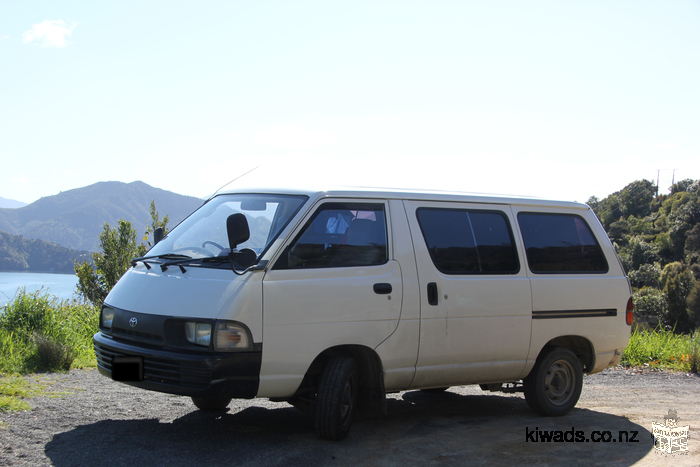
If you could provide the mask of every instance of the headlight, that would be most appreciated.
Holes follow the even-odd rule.
[[[108,329],[111,329],[114,317],[115,310],[112,308],[107,306],[103,306],[101,313],[101,326]]]
[[[203,346],[208,347],[210,343],[211,331],[211,324],[198,322],[185,322],[185,332],[187,341],[191,343]]]
[[[214,351],[249,350],[251,343],[251,339],[246,327],[239,323],[227,322],[222,322],[220,321],[216,323],[214,334]]]

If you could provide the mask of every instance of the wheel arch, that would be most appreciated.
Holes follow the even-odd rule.
[[[302,396],[317,388],[322,374],[329,361],[335,357],[350,357],[355,360],[359,371],[360,391],[358,395],[358,408],[386,413],[386,401],[384,388],[383,367],[380,357],[373,349],[362,345],[338,345],[325,350],[316,357],[309,367],[297,392],[297,396]]]
[[[539,352],[537,359],[541,358],[550,352],[553,348],[560,347],[569,349],[574,353],[580,362],[584,373],[588,373],[593,369],[595,362],[595,353],[592,343],[585,337],[574,335],[567,335],[554,338],[547,342]]]

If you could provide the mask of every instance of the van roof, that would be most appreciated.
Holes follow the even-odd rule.
[[[584,209],[588,209],[587,205],[578,202],[550,200],[533,197],[508,194],[491,194],[421,189],[391,188],[377,187],[337,186],[318,187],[309,185],[308,187],[246,187],[224,189],[215,194],[244,193],[266,193],[300,195],[305,195],[313,199],[318,199],[327,197],[354,198],[374,197],[386,199],[405,199],[439,201],[447,201],[498,204],[547,206],[566,207]]]

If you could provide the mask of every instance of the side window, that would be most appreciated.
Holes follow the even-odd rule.
[[[516,274],[520,269],[518,257],[509,223],[504,213],[497,211],[486,211],[434,208],[418,208],[417,218],[432,260],[438,270],[446,274]]]
[[[534,213],[522,212],[518,214],[518,221],[524,241],[528,263],[531,271],[537,273],[604,273],[608,271],[608,265],[601,248],[584,219],[577,215],[570,214]]]
[[[302,231],[286,249],[275,265],[273,269],[295,269],[364,266],[378,265],[388,262],[386,218],[383,204],[365,203],[326,203],[321,205],[304,227]]]

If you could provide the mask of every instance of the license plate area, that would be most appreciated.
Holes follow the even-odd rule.
[[[112,363],[112,379],[116,381],[142,381],[144,378],[143,361],[143,357],[137,356],[126,356],[122,357],[114,357]]]

